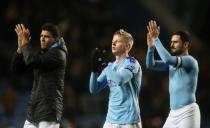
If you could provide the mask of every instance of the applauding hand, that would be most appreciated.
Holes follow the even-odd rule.
[[[17,52],[20,53],[21,52],[21,48],[25,45],[30,42],[31,37],[30,36],[30,30],[27,28],[22,24],[17,24],[15,27],[15,31],[18,37],[18,48]]]

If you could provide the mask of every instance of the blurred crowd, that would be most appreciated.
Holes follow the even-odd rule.
[[[168,73],[150,71],[145,68],[145,59],[147,50],[146,39],[146,24],[151,19],[159,20],[141,4],[140,0],[123,0],[119,1],[109,0],[45,0],[9,0],[7,1],[1,1],[0,6],[0,85],[0,128],[21,128],[25,120],[27,102],[29,98],[32,85],[32,74],[26,74],[23,76],[18,76],[11,73],[10,68],[10,62],[13,54],[16,50],[17,46],[17,38],[14,31],[15,24],[19,23],[23,23],[30,28],[32,37],[32,43],[38,47],[39,43],[40,28],[43,23],[48,22],[56,23],[59,27],[66,42],[70,55],[70,62],[67,76],[65,86],[64,110],[61,128],[99,128],[103,125],[107,108],[108,95],[107,90],[98,95],[90,95],[88,87],[90,74],[90,53],[96,47],[107,49],[109,56],[111,55],[111,44],[112,34],[117,30],[122,28],[131,33],[135,40],[131,55],[138,59],[142,67],[143,73],[142,82],[142,86],[140,94],[140,105],[143,128],[160,128],[163,124],[169,110],[168,77]],[[200,69],[197,92],[197,101],[201,110],[201,128],[209,128],[210,126],[210,96],[210,88],[209,84],[210,76],[210,68],[207,66],[210,65],[209,52],[210,48],[209,41],[209,29],[210,23],[208,15],[210,2],[206,1],[190,0],[158,0],[158,2],[163,3],[165,7],[169,8],[174,16],[181,20],[183,23],[200,41],[198,46],[195,41],[190,52],[198,61]],[[167,26],[161,26],[161,33],[160,37],[164,45],[169,49],[170,33]]]

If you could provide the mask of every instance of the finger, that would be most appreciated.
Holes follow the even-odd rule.
[[[19,29],[19,27],[18,23],[15,27],[16,31],[20,30]]]
[[[20,33],[19,27],[17,27],[14,29],[17,35],[18,35],[19,37]]]
[[[15,31],[16,32],[17,36],[19,36],[19,32],[16,28]]]
[[[18,33],[22,31],[21,25],[19,24],[16,25],[17,31]]]
[[[17,24],[17,29],[20,30],[21,30],[21,25],[19,24]]]
[[[151,31],[151,19],[149,22],[149,28]]]
[[[15,29],[17,29],[17,25],[15,25]]]
[[[150,29],[148,25],[147,26],[147,31],[150,32]]]
[[[153,31],[155,28],[155,21],[152,20],[151,25]]]
[[[150,24],[150,28],[151,32],[154,31],[153,19],[152,21],[151,19]]]
[[[17,29],[15,27],[14,31],[17,33],[18,33]]]
[[[157,27],[157,25],[156,21],[152,22],[154,23],[154,27]]]
[[[22,30],[25,30],[26,29],[24,25],[22,24],[20,25]]]
[[[148,28],[149,32],[151,32],[151,21],[149,21]]]

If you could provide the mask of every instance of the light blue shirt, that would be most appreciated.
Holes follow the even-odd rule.
[[[171,109],[175,110],[192,103],[197,101],[196,100],[195,93],[196,93],[198,74],[199,70],[197,60],[191,56],[190,55],[182,56],[171,56],[169,52],[165,49],[159,39],[160,38],[154,38],[155,44],[155,48],[154,48],[149,48],[147,54],[146,61],[146,65],[149,69],[158,70],[162,71],[167,70],[169,71],[169,87],[170,101],[170,105]],[[154,60],[154,51],[156,49],[161,59],[162,60]]]
[[[98,77],[98,73],[91,73],[90,82],[89,88],[91,93],[97,93],[104,89],[105,87],[109,87],[110,91],[109,95],[109,99],[108,110],[106,118],[106,122],[107,122],[115,124],[131,124],[135,123],[140,122],[140,111],[139,107],[138,98],[140,91],[142,72],[141,67],[137,60],[135,58],[131,57],[125,57],[121,62],[117,63],[116,62],[110,63],[108,65],[102,72]],[[133,95],[132,93],[130,85],[132,86],[133,90]]]

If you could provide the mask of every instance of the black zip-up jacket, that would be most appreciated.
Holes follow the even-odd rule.
[[[46,51],[42,50],[38,52],[33,52],[29,44],[25,46],[24,46],[22,50],[22,54],[15,53],[13,57],[11,66],[12,70],[18,73],[23,73],[28,71],[33,70],[34,75],[33,86],[30,99],[28,103],[27,116],[27,120],[33,123],[36,123],[42,121],[60,121],[62,115],[63,107],[64,84],[65,74],[67,62],[67,50],[59,46],[47,49]]]

